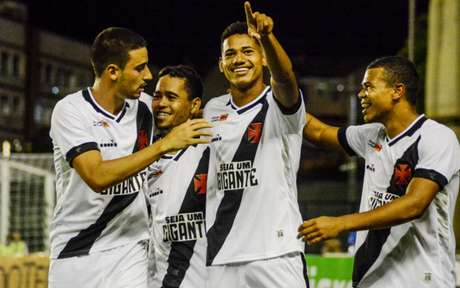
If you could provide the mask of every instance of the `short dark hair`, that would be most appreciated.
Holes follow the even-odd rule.
[[[244,34],[249,35],[248,32],[248,27],[246,23],[246,22],[237,21],[227,26],[224,30],[221,35],[221,41],[220,46],[222,50],[222,45],[225,40],[226,39],[233,35],[240,34]]]
[[[413,105],[415,106],[419,91],[419,77],[415,66],[413,62],[404,57],[398,56],[389,56],[385,57],[379,58],[375,60],[367,66],[367,69],[376,68],[384,68],[384,75],[385,79],[388,84],[393,86],[399,83],[405,84],[406,90],[406,99]]]
[[[110,64],[115,64],[123,69],[128,61],[129,59],[129,51],[137,49],[147,47],[145,39],[138,34],[128,29],[119,27],[108,27],[98,34],[93,43],[91,49],[91,61],[94,72],[97,77],[101,76],[105,68]]]
[[[203,84],[200,76],[195,69],[189,66],[185,65],[179,65],[175,66],[167,66],[161,69],[158,75],[158,79],[164,76],[168,75],[172,77],[180,78],[184,79],[189,98],[189,100],[196,98],[202,99],[203,93]]]

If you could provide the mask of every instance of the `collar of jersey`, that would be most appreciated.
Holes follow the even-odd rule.
[[[270,85],[269,87],[268,85],[259,96],[255,99],[249,103],[242,107],[237,107],[234,103],[231,94],[229,94],[230,98],[229,103],[228,101],[227,106],[230,106],[233,110],[239,114],[241,114],[251,109],[259,104],[263,101],[265,100],[266,96],[271,89]]]
[[[94,98],[91,92],[91,90],[89,87],[85,90],[83,90],[83,96],[86,101],[90,103],[93,108],[97,112],[112,120],[114,120],[119,123],[125,114],[128,107],[129,109],[129,104],[125,101],[124,105],[122,109],[118,114],[119,115],[114,115],[109,112],[108,112],[97,103]]]
[[[410,125],[402,132],[398,135],[392,139],[389,139],[387,135],[386,138],[387,141],[389,146],[391,146],[397,143],[398,141],[407,136],[409,137],[413,135],[423,124],[427,119],[425,115],[423,114],[422,114]]]

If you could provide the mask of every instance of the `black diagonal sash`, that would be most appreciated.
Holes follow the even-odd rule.
[[[127,195],[120,195],[114,196],[105,208],[99,218],[95,222],[85,229],[81,230],[77,235],[69,240],[64,248],[59,254],[58,258],[65,258],[89,254],[90,249],[106,227],[108,223],[112,220],[136,199],[139,192]],[[139,101],[137,116],[137,138],[133,149],[133,153],[146,147],[150,142],[152,130],[152,116],[148,108],[145,103]]]
[[[364,242],[358,249],[355,255],[353,274],[353,287],[356,287],[370,268],[378,258],[385,243],[389,235],[392,227],[388,228],[375,230],[369,230]],[[418,162],[418,144],[421,138],[419,136],[416,141],[412,144],[396,162],[394,166],[394,171],[390,181],[390,184],[386,192],[396,195],[401,196],[405,195],[407,187],[414,173],[414,169]]]
[[[180,286],[190,265],[190,261],[193,255],[196,242],[196,240],[188,240],[190,241],[172,242],[171,244],[171,248],[168,259],[168,265],[167,272],[163,279],[162,286],[164,288],[176,288]],[[206,176],[208,171],[210,148],[208,147],[204,152],[189,185],[180,209],[178,213],[202,212],[205,217],[206,186]],[[197,191],[197,181],[200,185]],[[202,228],[204,232],[204,220]],[[205,179],[199,179],[203,177],[205,177]]]
[[[215,221],[212,227],[208,230],[207,237],[208,241],[207,254],[207,258],[206,265],[211,265],[214,259],[223,245],[231,229],[240,206],[244,190],[245,189],[227,190],[224,191],[224,196],[218,208]],[[264,125],[266,116],[268,109],[268,101],[264,98],[261,109],[248,126],[244,134],[237,150],[233,158],[232,162],[251,161],[253,164],[260,141],[255,141],[258,143],[254,143],[253,138],[250,137],[251,133],[251,128],[253,124],[260,124]],[[263,129],[263,125],[259,132],[261,136]],[[261,137],[256,135],[255,137]]]

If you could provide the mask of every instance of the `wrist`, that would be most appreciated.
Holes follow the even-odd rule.
[[[169,140],[168,142],[167,138],[162,138],[156,141],[157,145],[158,143],[158,148],[161,155],[171,152],[173,150],[171,146]]]

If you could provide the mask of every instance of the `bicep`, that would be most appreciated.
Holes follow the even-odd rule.
[[[405,198],[411,201],[412,205],[411,206],[415,211],[414,213],[420,216],[426,209],[430,204],[436,195],[436,193],[440,190],[440,186],[434,181],[429,179],[418,177],[414,177],[410,182],[407,188]]]
[[[87,184],[91,186],[94,175],[95,177],[95,172],[102,161],[102,157],[100,151],[96,150],[90,150],[79,155],[74,158],[71,164],[80,176]]]

